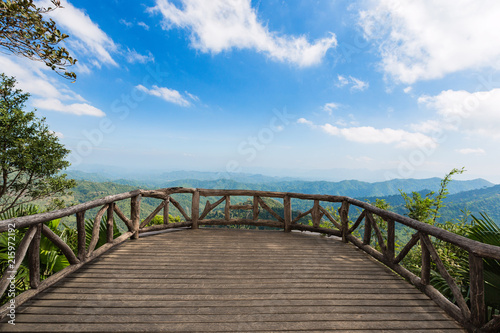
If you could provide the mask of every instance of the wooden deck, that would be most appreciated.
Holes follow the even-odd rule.
[[[201,229],[169,232],[129,241],[105,254],[44,292],[18,309],[15,326],[2,322],[0,331],[59,332],[120,331],[209,332],[274,331],[313,332],[317,331],[370,332],[464,332],[460,325],[443,312],[433,301],[357,248],[334,239],[296,232],[225,230]]]

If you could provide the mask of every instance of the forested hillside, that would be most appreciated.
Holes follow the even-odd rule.
[[[187,172],[183,171],[160,174],[154,178],[143,176],[132,176],[115,180],[110,174],[87,173],[79,171],[72,171],[67,174],[77,180],[84,180],[96,182],[111,181],[118,184],[129,185],[135,188],[156,188],[175,187],[179,186],[197,188],[241,189],[292,192],[315,194],[343,195],[353,197],[374,197],[387,196],[399,194],[399,190],[406,192],[426,190],[438,190],[440,183],[440,178],[418,179],[395,179],[387,181],[371,183],[354,180],[347,180],[338,182],[318,181],[307,181],[247,174],[229,174],[231,179],[224,178],[210,179],[218,174],[206,172]],[[456,180],[449,184],[448,189],[451,194],[493,186],[493,184],[483,179],[462,181]],[[191,178],[178,178],[183,176],[191,176]]]
[[[447,221],[452,221],[460,217],[462,213],[467,211],[478,217],[481,212],[486,213],[498,224],[500,225],[500,185],[496,185],[488,188],[466,191],[449,195],[445,200],[445,207],[441,208],[440,213],[441,217],[438,221],[442,222]],[[376,198],[383,199],[392,206],[394,211],[400,214],[405,214],[404,201],[401,195],[391,195],[393,196],[379,197],[370,197],[360,198],[363,200],[374,202]],[[419,192],[424,196],[429,192],[427,189]]]
[[[169,187],[178,186],[204,188],[248,189],[321,194],[344,195],[375,203],[375,199],[385,199],[391,206],[393,211],[405,215],[404,201],[399,193],[399,189],[407,192],[418,191],[424,195],[431,190],[437,190],[440,180],[436,178],[423,180],[395,180],[377,183],[368,183],[356,181],[345,181],[336,183],[328,182],[311,182],[297,181],[254,184],[239,183],[231,180],[224,179],[212,181],[186,180],[179,180],[168,183]],[[450,221],[460,217],[462,211],[468,210],[475,215],[485,212],[496,221],[500,221],[500,185],[491,186],[493,184],[481,179],[468,181],[451,181],[449,188],[451,193],[445,201],[446,206],[442,208],[440,221]],[[78,181],[78,185],[74,188],[71,196],[66,197],[66,202],[76,204],[96,199],[109,195],[131,191],[140,188],[147,188],[146,186],[106,182]],[[141,217],[145,218],[159,203],[158,199],[144,198],[141,202]],[[191,203],[190,195],[184,194],[178,194],[173,197],[189,212]],[[293,211],[306,211],[312,207],[312,201],[293,201]],[[124,211],[129,211],[130,206],[128,201],[122,201],[119,207]],[[217,198],[202,198],[202,207],[207,199],[214,203]],[[181,216],[173,206],[170,212],[174,216]],[[234,203],[243,202],[249,199],[241,196],[240,200],[233,199]],[[74,219],[70,218],[66,222],[72,223]],[[325,203],[325,207],[331,206]]]

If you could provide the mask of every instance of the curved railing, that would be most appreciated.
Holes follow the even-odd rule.
[[[28,255],[31,289],[17,296],[15,301],[18,306],[108,250],[130,238],[137,239],[141,233],[184,227],[196,229],[200,226],[227,225],[245,225],[281,228],[288,232],[292,230],[310,231],[341,237],[342,241],[352,243],[399,274],[435,301],[438,305],[470,331],[494,332],[500,330],[500,316],[494,316],[488,323],[486,318],[485,293],[483,270],[483,258],[500,260],[500,247],[480,243],[425,223],[378,208],[368,203],[347,197],[339,196],[246,190],[194,189],[177,187],[157,190],[140,190],[114,195],[55,211],[0,221],[0,232],[11,232],[15,229],[29,228],[15,253],[13,264],[4,271],[0,283],[0,296],[7,290],[12,272],[16,272],[24,258]],[[470,288],[469,303],[465,300],[451,274],[447,271],[443,262],[431,241],[431,236],[464,249],[469,254]],[[70,266],[40,282],[40,243],[41,233],[57,246],[69,261]],[[44,222],[76,214],[78,241],[78,250],[76,254]],[[430,284],[431,261],[452,291],[456,304],[451,302]],[[399,264],[419,242],[422,261],[420,277],[416,275]],[[412,228],[413,233],[406,245],[396,254],[396,223]],[[141,222],[140,205],[142,196],[161,200],[160,204]],[[90,244],[86,246],[85,214],[88,210],[100,207],[95,216]],[[303,213],[292,213],[292,200],[311,200],[312,208]],[[107,243],[96,249],[102,217],[107,213]],[[113,229],[115,214],[129,230],[117,238],[113,238]],[[174,194],[191,194],[191,213],[173,198]],[[169,209],[172,205],[176,208],[185,220],[177,223],[169,223]],[[131,199],[130,219],[118,208],[117,202]],[[273,198],[283,202],[283,211],[273,210],[263,198]],[[224,203],[223,218],[208,218],[209,214]],[[231,204],[231,197],[252,197],[248,204]],[[249,210],[246,218],[231,218],[231,210]],[[163,209],[164,224],[147,226]],[[323,208],[324,203],[339,205],[337,218],[327,209]],[[200,197],[218,197],[214,203],[204,200],[204,209],[200,213]],[[8,303],[0,309],[0,314],[3,318],[9,313]],[[306,225],[298,222],[310,215],[311,225]],[[266,212],[271,219],[260,219],[261,212]],[[321,221],[329,221],[329,228],[321,227]],[[387,230],[382,232],[381,222]],[[353,213],[353,206],[358,211]]]

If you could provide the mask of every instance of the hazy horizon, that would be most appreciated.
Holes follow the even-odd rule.
[[[387,175],[396,175],[396,170],[356,170],[339,169],[335,170],[273,170],[251,170],[239,172],[234,174],[246,175],[250,175],[307,181],[324,181],[337,182],[347,180],[355,180],[372,183],[381,182],[396,179],[418,179],[443,178],[444,174],[423,174],[419,177],[402,177],[386,178]],[[139,179],[167,173],[183,172],[190,173],[207,173],[213,176],[212,180],[223,178],[231,179],[233,174],[221,170],[205,170],[183,169],[141,169],[127,168],[116,166],[94,165],[86,165],[88,166],[71,167],[67,170],[106,175],[115,179],[123,178],[130,179]],[[454,175],[453,180],[472,180],[481,178],[494,184],[500,184],[500,182],[478,176],[467,175],[466,171],[463,175]]]

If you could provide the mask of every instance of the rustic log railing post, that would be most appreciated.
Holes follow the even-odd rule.
[[[86,240],[85,219],[85,211],[83,211],[76,213],[78,242],[78,258],[80,261],[84,261],[86,256]]]
[[[198,190],[195,190],[195,191],[192,196],[192,209],[191,211],[192,229],[198,229],[199,210],[200,200],[200,194]]]
[[[314,200],[313,208],[312,209],[311,213],[313,225],[314,228],[318,228],[320,226],[321,214],[320,209],[319,200]]]
[[[259,212],[259,207],[258,198],[259,197],[255,196],[253,198],[253,221],[257,221],[258,220]]]
[[[341,229],[342,235],[342,240],[345,244],[346,243],[348,242],[347,237],[347,235],[349,227],[349,221],[348,217],[349,211],[349,203],[346,201],[342,201],[342,204],[339,210],[339,213],[341,221],[342,231]]]
[[[225,197],[225,207],[224,212],[225,220],[228,221],[230,220],[230,208],[231,202],[230,197],[231,196],[227,195]]]
[[[169,222],[169,205],[170,201],[168,196],[164,201],[163,218],[163,222],[164,224],[168,224]]]
[[[42,228],[42,224],[41,223],[36,226],[36,231],[32,241],[30,245],[28,254],[29,262],[30,286],[31,288],[36,289],[38,288],[40,281],[40,244]]]
[[[388,219],[390,220],[387,220],[387,250],[386,254],[387,258],[391,264],[394,260],[395,252],[395,222],[396,221]]]
[[[421,274],[421,280],[422,284],[427,285],[429,285],[430,281],[430,266],[431,262],[430,257],[430,253],[423,240],[422,239],[426,236],[422,233],[419,233],[420,238],[421,252],[422,253],[421,257],[422,261]]]
[[[107,241],[108,243],[112,243],[113,242],[114,232],[114,207],[115,203],[110,203],[107,210]]]
[[[134,234],[133,234],[131,238],[134,239],[138,239],[139,237],[140,216],[140,206],[141,196],[140,194],[131,198],[131,217],[133,229]]]
[[[284,211],[284,231],[287,232],[291,232],[292,211],[291,206],[291,199],[289,195],[285,195],[283,203]]]
[[[470,293],[471,315],[472,323],[475,327],[479,327],[483,326],[486,322],[486,318],[485,291],[483,269],[483,258],[477,256],[470,252],[469,255],[470,288]]]
[[[372,228],[371,222],[367,214],[365,214],[364,233],[363,241],[363,245],[369,245],[371,244]]]

